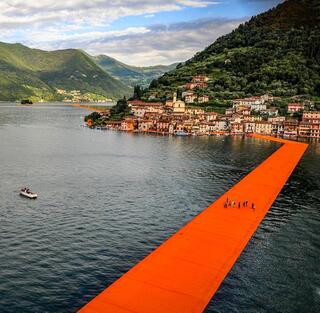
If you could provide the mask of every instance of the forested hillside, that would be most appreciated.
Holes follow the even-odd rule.
[[[118,98],[131,93],[130,89],[119,81],[115,79],[98,66],[82,51],[73,49],[48,52],[36,49],[31,49],[20,44],[12,44],[0,43],[0,100],[19,100],[23,98],[30,98],[36,100],[60,100],[66,97],[73,90],[78,90],[82,94],[88,94],[93,98]],[[65,91],[65,94],[58,93],[57,89]]]
[[[202,74],[209,77],[208,88],[205,92],[213,99],[228,99],[251,95],[257,95],[267,93],[271,93],[277,96],[286,96],[303,95],[320,96],[320,0],[288,0],[268,12],[258,15],[229,34],[224,36],[183,64],[179,64],[176,69],[153,81],[144,96],[157,92],[159,98],[164,97],[191,80],[192,76]]]
[[[139,85],[143,87],[147,87],[151,82],[154,79],[175,68],[177,64],[167,65],[169,66],[161,65],[146,67],[137,67],[128,65],[121,62],[115,59],[105,55],[100,55],[91,58],[103,69],[108,73],[130,87],[135,87],[133,86]]]

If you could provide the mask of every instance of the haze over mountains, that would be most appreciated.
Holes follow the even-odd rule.
[[[134,84],[148,85],[151,80],[159,76],[172,67],[161,66],[155,67],[138,68],[129,66],[106,56],[93,57],[80,50],[72,49],[52,51],[44,51],[37,49],[32,49],[20,44],[14,44],[0,43],[0,100],[7,101],[14,101],[29,98],[35,101],[41,100],[48,101],[68,99],[74,99],[75,94],[80,98],[96,100],[113,99],[131,95]]]

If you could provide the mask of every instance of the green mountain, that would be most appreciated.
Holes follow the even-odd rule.
[[[74,98],[75,93],[80,98],[84,96],[88,98],[97,100],[104,98],[118,98],[131,93],[130,89],[119,81],[112,77],[93,62],[91,58],[81,51],[72,49],[55,51],[49,52],[36,49],[31,49],[20,44],[12,44],[0,43],[0,100],[19,100],[25,98],[30,98],[36,101],[41,100],[61,100],[65,98]]]
[[[194,75],[205,75],[209,77],[208,88],[202,91],[208,94],[212,100],[217,99],[230,99],[244,96],[264,94],[268,92],[278,96],[311,95],[320,97],[320,0],[288,0],[267,12],[252,18],[227,35],[221,37],[208,47],[183,64],[177,65],[176,69],[165,74],[157,80],[153,81],[145,95],[147,97],[152,92],[157,92],[160,98],[168,96],[173,91],[191,80]]]
[[[157,78],[169,71],[174,69],[177,64],[172,64],[167,66],[163,65],[154,66],[146,67],[136,67],[125,64],[115,59],[108,56],[102,55],[91,57],[97,64],[113,77],[118,79],[128,86],[133,87],[137,85],[144,87],[148,86],[152,80]]]

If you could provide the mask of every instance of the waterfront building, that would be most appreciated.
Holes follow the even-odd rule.
[[[306,121],[302,121],[299,125],[298,131],[299,137],[310,138],[320,138],[320,125],[319,121],[318,123]]]
[[[234,122],[230,124],[231,128],[231,130],[230,128],[232,134],[243,134],[244,130],[244,125],[242,123],[238,122]]]
[[[228,121],[226,119],[220,118],[222,119],[218,119],[216,122],[218,132],[219,131],[227,131],[228,129]]]
[[[284,125],[282,121],[274,121],[270,122],[272,123],[272,134],[276,136],[282,135],[284,131]]]
[[[107,121],[106,124],[106,128],[110,129],[119,130],[121,129],[121,125],[123,123],[120,121]]]
[[[299,124],[298,120],[292,119],[288,120],[287,119],[284,123],[284,133],[282,133],[286,136],[297,136],[298,134],[298,130]]]
[[[121,123],[121,130],[124,131],[134,131],[135,127],[135,121],[132,119],[129,118],[124,120]]]
[[[153,128],[153,124],[154,124],[152,120],[140,120],[138,124],[138,127],[139,131],[145,132],[151,130]]]
[[[272,123],[265,121],[260,121],[255,123],[255,132],[259,134],[270,135],[272,134]]]
[[[209,134],[209,126],[207,122],[201,122],[199,125],[199,134],[202,135]]]
[[[320,137],[320,124],[311,123],[310,132],[310,138],[314,138],[319,139]]]
[[[255,131],[255,124],[256,126],[255,122],[248,121],[244,121],[246,122],[243,122],[244,128],[244,132],[247,133],[254,133]]]

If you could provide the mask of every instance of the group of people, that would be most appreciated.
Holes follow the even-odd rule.
[[[20,190],[23,192],[25,192],[29,194],[32,192],[28,189],[30,188],[25,187]]]
[[[229,200],[228,196],[224,204],[224,208],[233,207],[233,208],[235,207],[242,208],[240,207],[245,207],[245,208],[249,207],[249,202],[246,200],[242,202],[241,201],[237,202],[233,200]],[[254,203],[252,201],[251,205],[251,209],[255,210],[256,207]]]

